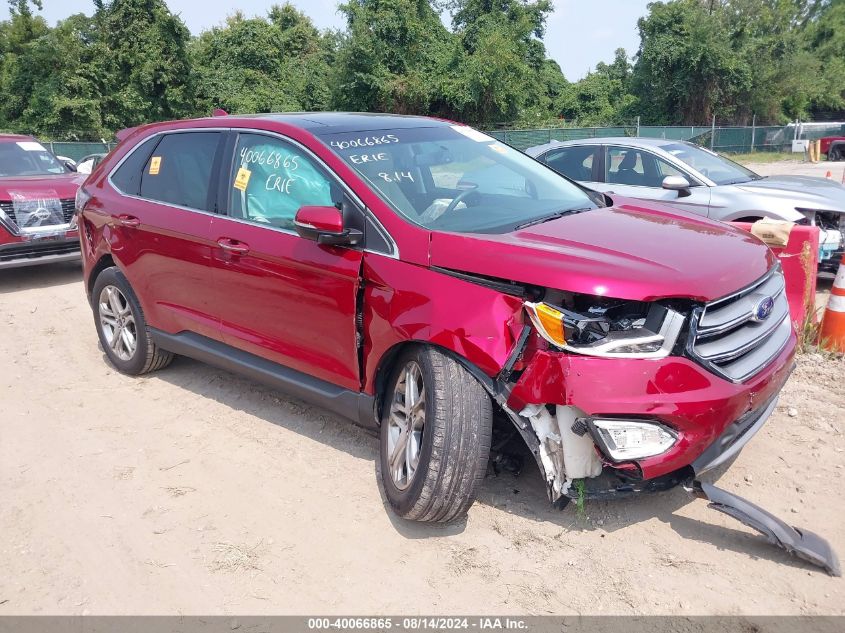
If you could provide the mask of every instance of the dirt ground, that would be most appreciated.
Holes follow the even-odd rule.
[[[100,351],[76,264],[0,272],[0,614],[471,614],[845,614],[844,583],[767,544],[761,536],[678,489],[659,495],[613,502],[588,502],[581,517],[573,505],[559,512],[548,505],[539,475],[529,463],[521,475],[488,476],[466,521],[446,527],[417,525],[396,519],[387,509],[375,478],[376,438],[338,418],[251,382],[191,360],[179,359],[166,370],[141,379],[122,376],[109,367]],[[772,419],[746,448],[719,483],[790,522],[822,534],[845,558],[845,361],[814,355],[802,357]]]

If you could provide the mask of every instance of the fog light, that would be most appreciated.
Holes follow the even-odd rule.
[[[660,454],[672,447],[677,441],[677,435],[671,430],[657,423],[634,420],[604,419],[589,419],[588,424],[593,432],[594,438],[602,444],[608,456],[615,461],[635,460]]]

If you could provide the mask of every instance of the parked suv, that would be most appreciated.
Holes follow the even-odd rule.
[[[494,414],[510,421],[534,454],[553,502],[579,496],[572,482],[585,479],[587,496],[660,489],[687,481],[731,458],[766,421],[790,372],[796,343],[777,260],[757,238],[723,224],[651,203],[604,196],[581,188],[529,157],[469,127],[431,118],[333,113],[224,117],[155,124],[132,130],[92,173],[77,197],[86,287],[101,344],[109,360],[122,372],[137,375],[164,367],[179,353],[263,380],[380,432],[380,473],[387,499],[400,516],[421,521],[451,521],[466,512],[486,471]]]
[[[79,185],[85,178],[75,173],[41,144],[31,137],[18,135],[0,135],[0,269],[79,259],[79,243],[74,214],[74,199]]]

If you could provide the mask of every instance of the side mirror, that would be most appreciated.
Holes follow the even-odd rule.
[[[67,169],[71,172],[77,172],[77,166],[75,162],[71,160],[67,159],[61,161]]]
[[[662,182],[662,189],[677,191],[679,192],[688,191],[691,186],[690,182],[686,178],[679,176],[666,176]]]
[[[300,236],[323,245],[349,246],[359,244],[363,237],[363,233],[355,229],[344,228],[342,212],[333,206],[303,206],[297,211],[294,222],[295,229]]]

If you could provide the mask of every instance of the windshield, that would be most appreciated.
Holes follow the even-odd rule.
[[[369,131],[321,135],[322,140],[368,183],[386,203],[410,221],[429,229],[457,232],[504,233],[526,224],[539,222],[571,211],[597,208],[597,204],[582,190],[553,171],[529,157],[469,127],[455,125],[448,126]]]
[[[25,140],[13,142],[0,142],[0,177],[51,175],[68,173],[66,167],[43,146],[39,142]]]
[[[760,179],[759,175],[724,157],[691,144],[678,143],[662,146],[663,149],[673,156],[712,181],[717,185],[724,185],[742,183]]]

